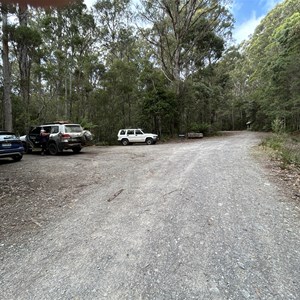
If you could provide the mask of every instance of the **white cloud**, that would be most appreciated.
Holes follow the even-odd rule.
[[[264,17],[265,16],[256,17],[256,13],[254,12],[252,12],[252,14],[251,18],[236,27],[233,32],[233,37],[236,43],[239,43],[249,38],[249,36],[253,34],[256,28]]]
[[[259,16],[258,17],[256,11],[252,11],[252,13],[251,17],[247,20],[238,25],[236,23],[236,27],[233,31],[233,38],[235,42],[235,43],[239,43],[249,38],[249,36],[253,34],[256,28],[269,11],[273,9],[276,5],[283,2],[285,0],[260,0],[257,8],[257,12],[259,11],[261,15]],[[241,8],[241,2],[238,0],[233,0],[232,11],[233,15],[238,15]],[[246,1],[252,1],[250,0],[243,0]]]
[[[96,0],[84,0],[84,1],[88,8],[91,8],[96,2]]]

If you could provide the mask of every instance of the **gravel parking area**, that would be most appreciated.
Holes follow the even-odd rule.
[[[274,175],[276,168],[264,162],[256,147],[260,140],[260,135],[252,132],[237,132],[218,137],[156,144],[151,146],[143,145],[104,147],[88,147],[79,154],[68,152],[55,156],[25,155],[21,162],[13,163],[8,160],[0,160],[0,219],[0,299],[204,299],[276,299],[300,299],[300,205],[297,186],[292,183],[285,188],[288,182]],[[295,173],[292,182],[297,182],[299,174]]]

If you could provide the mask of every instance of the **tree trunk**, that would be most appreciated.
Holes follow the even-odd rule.
[[[26,108],[25,124],[26,128],[29,124],[29,115],[30,93],[30,68],[31,62],[29,58],[28,47],[26,43],[27,42],[22,42],[18,44],[19,56],[20,83],[20,90],[22,99],[24,104]],[[20,26],[25,27],[27,27],[28,21],[28,14],[27,5],[19,5],[19,11],[18,15],[19,21]]]
[[[4,128],[9,131],[13,131],[12,116],[12,106],[10,94],[11,92],[11,73],[9,59],[8,33],[7,28],[8,17],[7,16],[7,6],[3,4],[1,8],[2,12],[2,28],[3,32],[2,41],[2,45],[3,49],[2,53],[3,69],[3,75],[4,91],[3,95],[4,101]]]

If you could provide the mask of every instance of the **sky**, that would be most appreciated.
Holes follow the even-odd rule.
[[[232,8],[232,12],[235,19],[235,28],[233,32],[233,39],[237,44],[248,38],[254,31],[256,27],[260,22],[267,14],[271,10],[279,3],[281,3],[285,0],[233,0]],[[89,7],[93,5],[97,0],[85,0],[85,2]]]
[[[233,15],[235,19],[235,28],[233,33],[233,37],[237,44],[244,40],[248,39],[249,35],[253,34],[255,29],[259,24],[260,22],[267,14],[270,11],[278,4],[283,2],[285,0],[233,0],[232,11]]]

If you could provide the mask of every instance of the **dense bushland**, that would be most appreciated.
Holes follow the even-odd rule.
[[[0,127],[14,130],[22,134],[32,125],[57,120],[69,120],[80,123],[93,132],[97,141],[109,143],[115,142],[118,129],[124,127],[139,127],[166,137],[189,131],[201,131],[207,134],[220,130],[245,130],[247,121],[254,130],[271,130],[274,120],[278,120],[286,133],[300,129],[300,44],[299,31],[300,25],[299,4],[297,0],[286,0],[270,12],[257,28],[253,36],[242,44],[234,47],[230,38],[233,22],[226,1],[220,0],[202,1],[198,0],[164,1],[143,0],[139,1],[121,0],[110,1],[98,0],[92,9],[87,9],[82,0],[78,0],[74,6],[49,10],[1,4],[2,58],[0,65]]]

